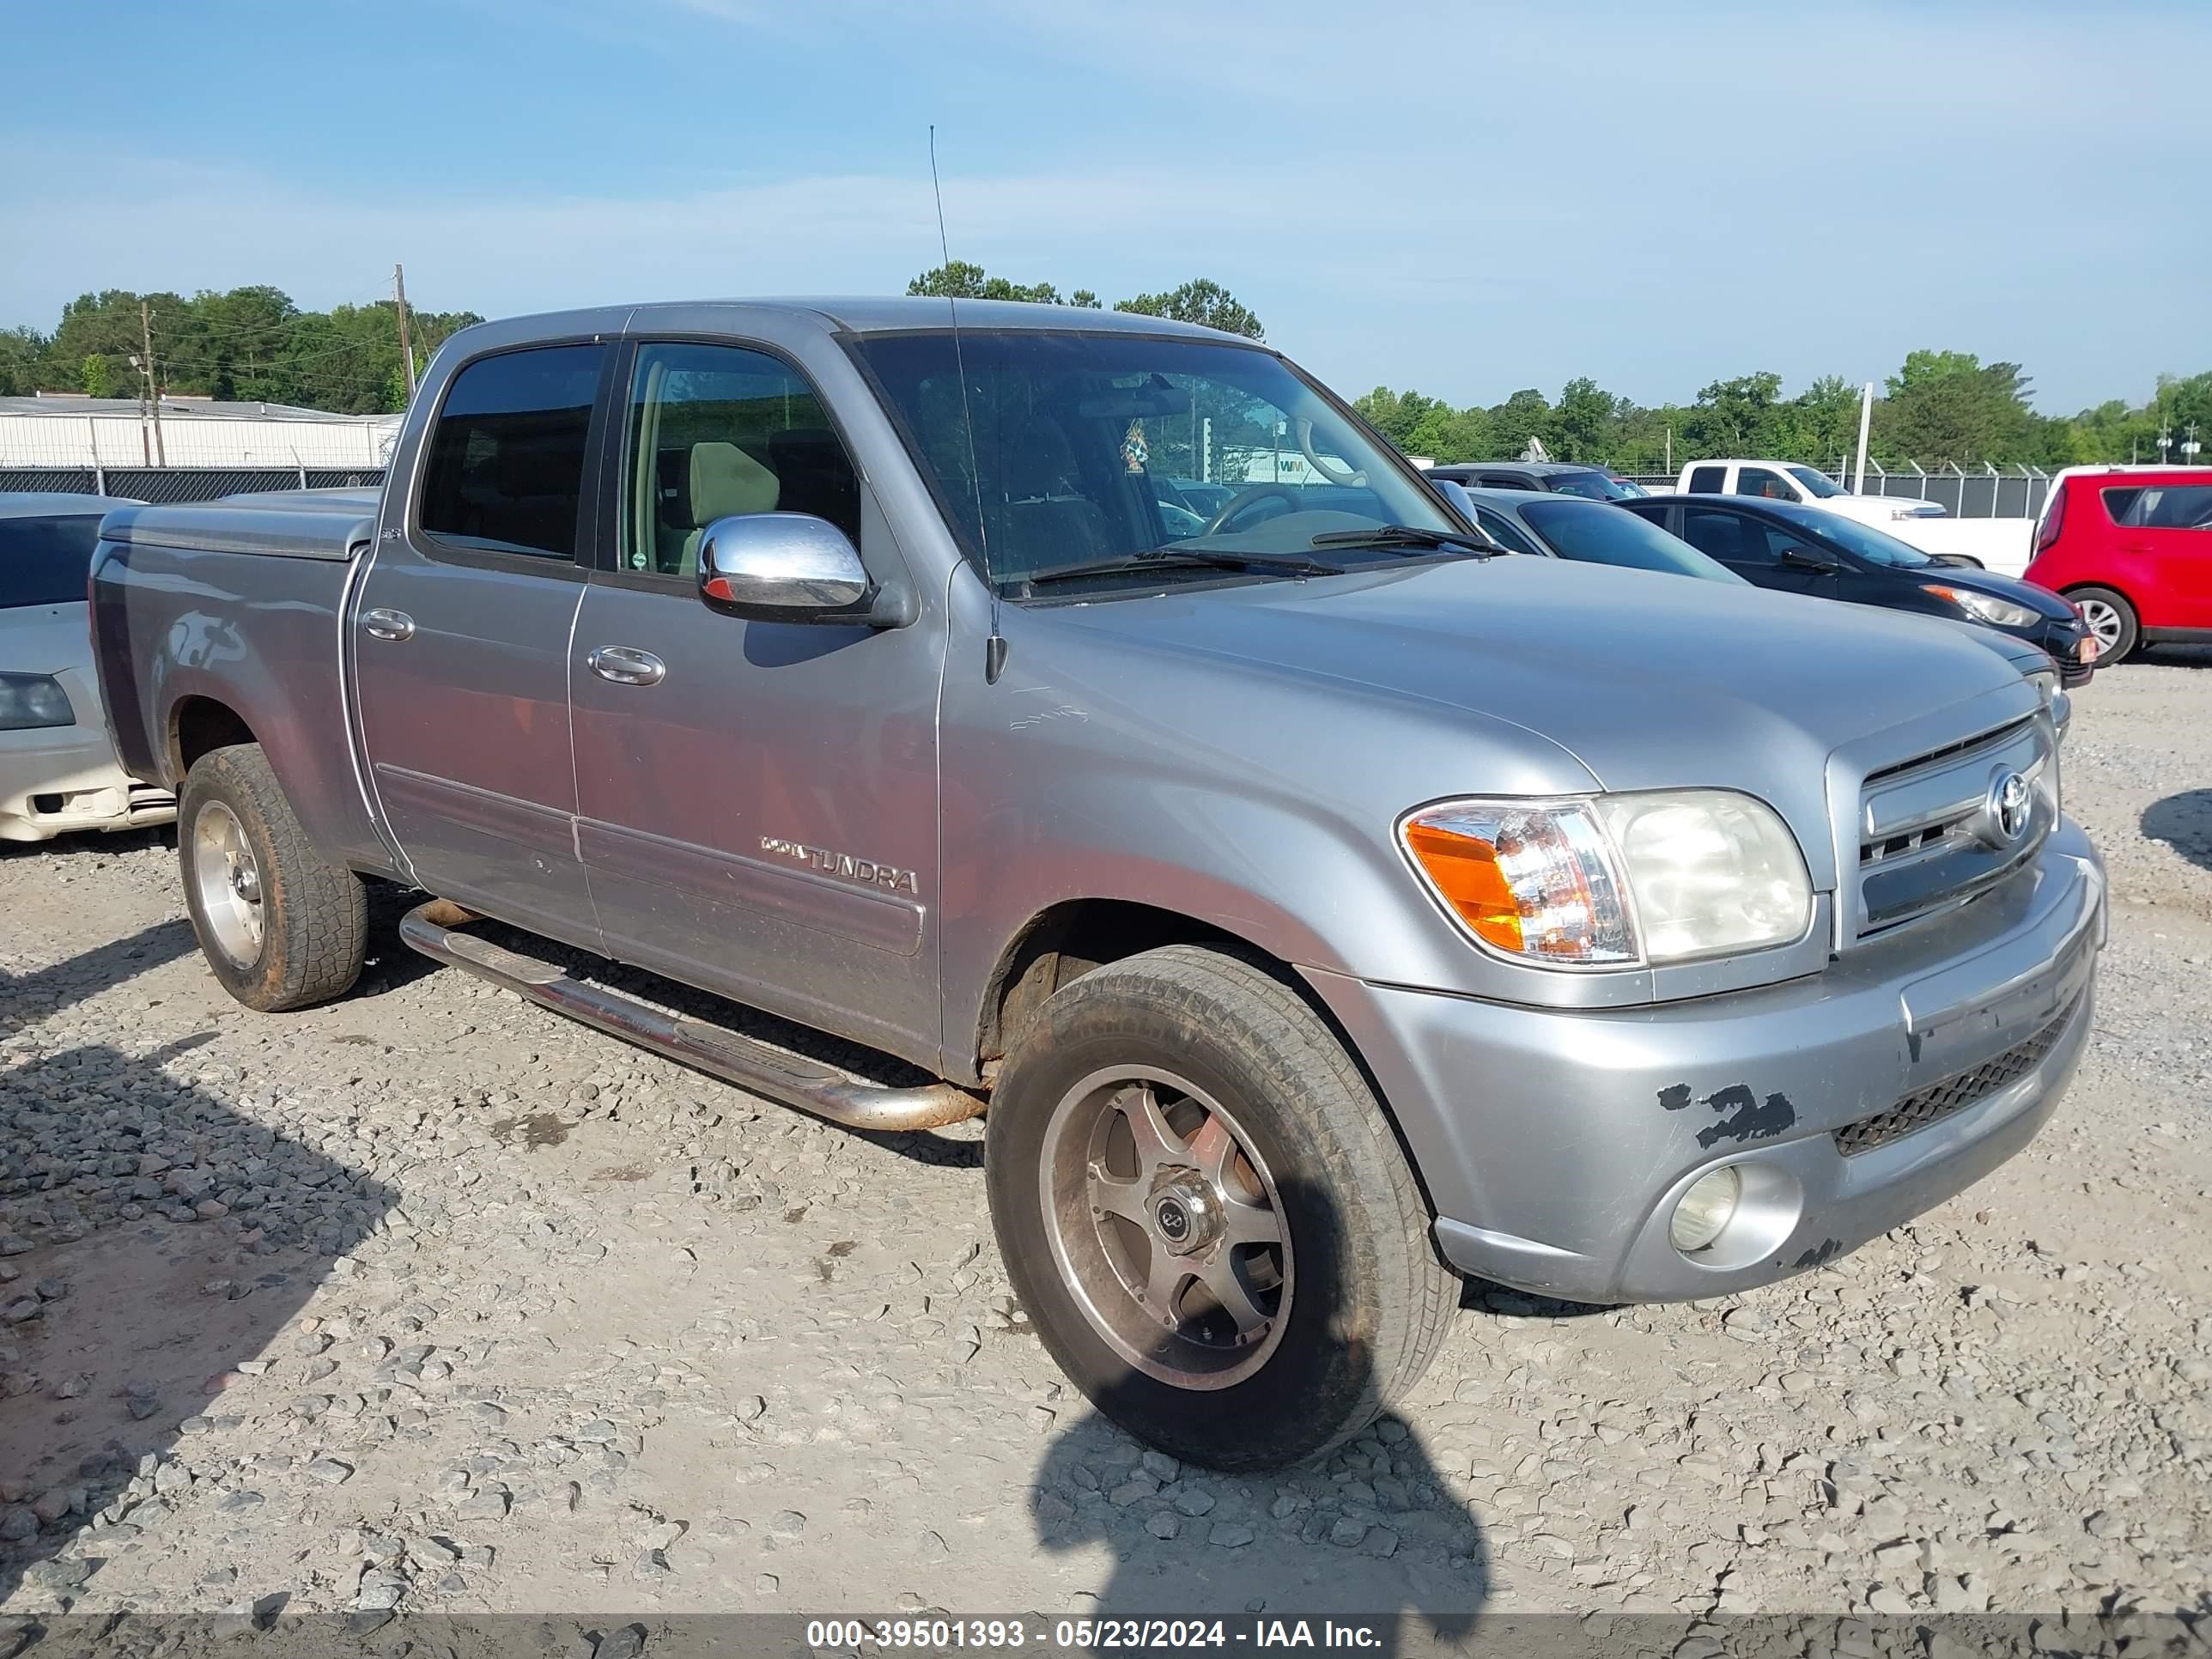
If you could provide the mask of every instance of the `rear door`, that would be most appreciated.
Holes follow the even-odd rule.
[[[938,862],[936,701],[945,646],[941,617],[891,630],[746,620],[708,609],[696,592],[697,547],[705,526],[725,516],[776,512],[811,514],[842,529],[878,576],[899,568],[890,531],[817,390],[793,359],[765,344],[645,338],[635,343],[623,383],[600,529],[600,566],[587,585],[571,654],[580,842],[608,953],[726,996],[913,1058],[935,1059],[941,1037],[933,912]]]
[[[2104,489],[2100,497],[2115,526],[2115,547],[2130,564],[2148,565],[2152,580],[2133,596],[2142,607],[2142,623],[2150,629],[2212,629],[2212,484],[2154,483]]]
[[[613,347],[586,341],[495,352],[465,364],[450,380],[419,456],[404,523],[386,522],[354,616],[352,641],[363,737],[374,793],[387,825],[422,887],[500,918],[594,950],[599,942],[574,834],[576,797],[569,726],[568,646],[583,587],[579,532],[590,505],[587,463]]]

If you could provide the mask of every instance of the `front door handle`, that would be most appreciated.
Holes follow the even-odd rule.
[[[372,608],[361,614],[363,629],[376,639],[396,641],[408,640],[415,631],[415,622],[406,613],[386,608]]]
[[[600,678],[617,684],[645,686],[659,684],[665,677],[665,666],[660,659],[645,651],[623,646],[604,646],[592,650],[586,659],[587,666]]]

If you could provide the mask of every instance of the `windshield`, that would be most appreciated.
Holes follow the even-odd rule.
[[[1555,473],[1547,481],[1549,492],[1573,495],[1596,501],[1620,501],[1641,498],[1648,493],[1627,480],[1615,478],[1601,471]]]
[[[1792,465],[1785,468],[1790,476],[1802,485],[1811,496],[1823,499],[1841,496],[1848,493],[1823,474],[1810,466]]]
[[[1780,515],[1866,561],[1884,567],[1911,569],[1934,566],[1936,562],[1926,554],[1896,538],[1835,513],[1802,510],[1793,513],[1784,511]]]
[[[85,601],[91,556],[96,544],[100,516],[93,515],[0,520],[0,609]]]
[[[1263,349],[1205,341],[1085,331],[942,331],[861,337],[854,347],[902,423],[910,449],[969,553],[998,585],[1016,586],[1059,569],[1127,558],[1168,547],[1204,554],[1315,556],[1315,536],[1402,525],[1444,535],[1463,533],[1387,452],[1281,359]],[[1407,546],[1330,546],[1321,556],[1340,566],[1407,558]],[[1222,580],[1219,568],[1170,562],[1134,568],[1144,580]],[[1077,579],[1112,585],[1115,572]],[[965,364],[965,398],[956,363]]]
[[[1521,507],[1521,516],[1562,558],[1692,576],[1743,586],[1744,580],[1705,554],[1636,514],[1609,507],[1540,501]]]

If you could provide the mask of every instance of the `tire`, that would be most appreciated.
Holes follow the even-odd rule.
[[[1457,1302],[1458,1282],[1432,1249],[1428,1210],[1389,1122],[1352,1056],[1291,986],[1257,961],[1219,951],[1176,945],[1104,966],[1055,992],[1015,1036],[987,1118],[986,1175],[995,1231],[1015,1291],[1050,1355],[1105,1416],[1179,1460],[1227,1471],[1274,1468],[1319,1455],[1360,1431],[1411,1387],[1430,1364]],[[1149,1098],[1172,1136],[1148,1181],[1136,1127]],[[1212,1243],[1188,1256],[1173,1254],[1170,1233],[1189,1247],[1193,1226]],[[1148,1304],[1130,1286],[1157,1287],[1162,1270],[1176,1285]]]
[[[2119,662],[2136,652],[2140,643],[2140,625],[2136,611],[2124,596],[2107,587],[2087,586],[2068,590],[2063,596],[2078,606],[2100,641],[2097,666],[2100,668]]]
[[[366,885],[351,870],[325,859],[308,840],[258,744],[211,750],[192,764],[179,797],[178,842],[187,907],[204,957],[217,978],[237,1001],[258,1012],[300,1009],[340,995],[355,983],[364,961],[367,938]]]

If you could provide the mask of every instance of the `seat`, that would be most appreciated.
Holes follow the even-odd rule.
[[[658,523],[659,544],[657,567],[660,571],[690,577],[696,574],[698,550],[705,528],[720,518],[775,511],[782,494],[778,476],[738,446],[726,441],[706,441],[692,445],[664,490],[664,508]]]
[[[1068,439],[1059,422],[1046,416],[1021,423],[1004,457],[1003,574],[1018,577],[1109,556],[1116,551],[1110,524],[1100,507],[1082,492],[1079,472]]]

